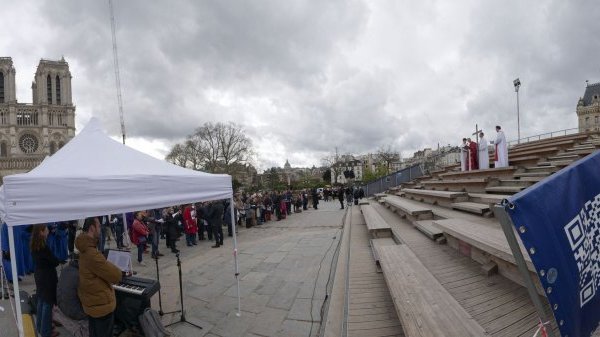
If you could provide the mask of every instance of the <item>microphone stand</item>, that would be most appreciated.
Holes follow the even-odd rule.
[[[202,327],[187,320],[186,319],[185,315],[183,298],[182,275],[182,270],[181,266],[180,253],[176,253],[178,272],[179,277],[179,281],[180,299],[181,309],[174,312],[181,312],[180,320],[178,321],[173,322],[164,326],[167,327],[182,322],[187,323],[199,329],[203,329]]]

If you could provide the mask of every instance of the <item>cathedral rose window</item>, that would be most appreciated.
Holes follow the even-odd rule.
[[[25,134],[20,137],[19,142],[19,146],[22,152],[27,153],[34,153],[38,148],[38,141],[36,137],[34,135],[30,134]]]

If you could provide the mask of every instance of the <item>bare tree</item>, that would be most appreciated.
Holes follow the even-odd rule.
[[[377,155],[380,161],[384,163],[387,170],[386,174],[387,173],[389,173],[390,169],[392,163],[400,161],[400,154],[396,151],[391,148],[388,144],[387,148],[383,147],[383,146],[378,150]]]
[[[197,128],[193,134],[189,135],[183,143],[176,144],[165,159],[178,165],[198,170],[203,170],[214,173],[218,172],[231,173],[230,171],[238,171],[239,167],[248,163],[253,153],[251,140],[245,135],[242,127],[234,123],[214,123],[207,122],[202,126]]]
[[[253,153],[251,140],[244,135],[242,128],[234,123],[230,122],[226,124],[218,123],[216,126],[216,135],[220,151],[221,151],[220,156],[226,168],[234,164],[242,164],[248,162]]]

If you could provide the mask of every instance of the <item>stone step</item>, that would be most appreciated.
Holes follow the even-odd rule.
[[[495,186],[493,187],[488,187],[484,190],[489,193],[508,194],[514,194],[519,192],[526,188],[525,186]]]
[[[435,225],[433,223],[434,220],[422,220],[418,221],[414,221],[413,223],[415,227],[416,228],[428,237],[433,240],[434,240],[443,235],[443,233],[441,229]]]
[[[490,208],[488,204],[477,203],[473,202],[457,202],[459,203],[454,203],[450,205],[454,209],[462,210],[468,212],[476,214],[482,215],[486,212],[490,211]]]

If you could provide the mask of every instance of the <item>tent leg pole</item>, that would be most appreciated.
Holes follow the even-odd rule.
[[[234,200],[232,196],[230,199],[230,214],[232,226],[232,230],[234,250],[233,252],[234,256],[235,271],[235,275],[237,286],[238,310],[236,314],[239,318],[241,315],[241,303],[240,292],[239,273],[238,254],[237,243],[236,226],[234,208]]]
[[[543,304],[538,293],[535,285],[528,268],[522,252],[519,245],[513,229],[513,224],[506,211],[502,205],[495,205],[494,215],[498,218],[508,242],[520,273],[523,279],[528,292],[529,296],[532,301],[537,312],[538,317],[544,322],[548,322],[548,318],[545,313]],[[555,337],[551,327],[547,325],[547,331],[548,337]]]
[[[128,232],[127,222],[126,217],[126,213],[122,213],[123,231],[123,235],[122,233],[123,238],[127,243],[126,249],[129,250],[133,249],[130,238]]]
[[[11,263],[11,268],[13,283],[15,302],[17,321],[17,326],[18,332],[20,337],[24,337],[21,303],[19,287],[18,274],[17,266],[16,261],[16,256],[14,235],[14,231],[12,226],[8,227],[9,240]]]

